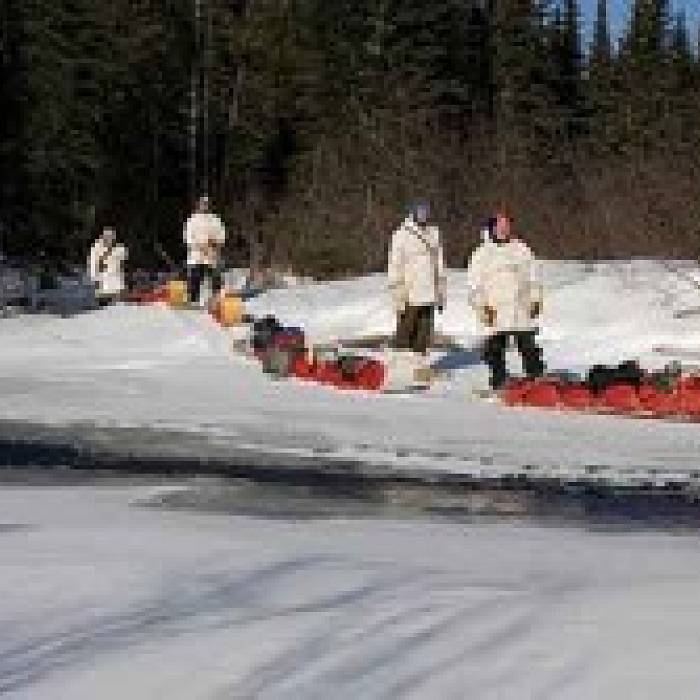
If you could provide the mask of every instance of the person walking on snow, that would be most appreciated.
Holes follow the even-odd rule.
[[[506,351],[509,339],[513,338],[522,360],[525,373],[531,378],[540,377],[544,371],[542,353],[535,340],[543,298],[540,266],[529,247],[521,240],[512,235],[511,220],[505,214],[500,214],[490,221],[491,240],[482,242],[472,255],[468,270],[470,303],[477,313],[487,332],[483,353],[484,360],[490,368],[492,389],[499,390],[506,381]]]
[[[446,282],[442,249],[438,227],[429,223],[429,206],[425,203],[418,203],[404,221],[393,234],[390,246],[388,264],[388,283],[397,317],[395,348],[403,350],[409,350],[426,356],[432,338],[435,308],[441,312],[445,304]]]
[[[219,269],[219,258],[221,249],[225,241],[225,228],[220,218],[210,211],[210,202],[208,196],[202,196],[198,201],[196,210],[187,221],[184,228],[184,239],[188,253],[187,259],[188,277],[188,294],[190,302],[195,303],[200,299],[202,284],[206,277],[210,280],[212,294],[217,294],[221,288],[221,277]]]
[[[99,302],[103,305],[119,299],[124,291],[125,286],[123,265],[128,256],[126,247],[122,244],[117,242],[115,230],[109,227],[105,227],[100,237],[96,239],[91,248],[88,261],[88,275],[91,281],[95,284],[96,294]]]

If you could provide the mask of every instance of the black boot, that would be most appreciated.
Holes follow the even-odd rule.
[[[506,368],[506,360],[505,356],[507,343],[507,335],[504,333],[496,333],[487,339],[484,346],[483,358],[490,369],[490,385],[493,390],[498,390],[502,388],[505,383],[507,377]]]
[[[528,378],[532,379],[543,376],[545,368],[542,356],[542,352],[535,342],[535,331],[529,331],[527,332],[520,332],[516,334],[516,344],[523,363],[524,370]]]

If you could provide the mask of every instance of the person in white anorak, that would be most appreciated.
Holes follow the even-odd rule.
[[[124,263],[128,256],[127,248],[116,240],[116,231],[110,227],[105,227],[101,235],[96,239],[91,248],[88,261],[88,276],[95,286],[95,293],[100,304],[104,305],[120,299],[125,289]]]
[[[211,212],[210,201],[207,196],[202,196],[198,201],[196,210],[188,219],[184,228],[184,239],[187,249],[188,289],[188,295],[191,303],[197,303],[200,299],[204,280],[208,278],[210,282],[212,295],[218,294],[221,289],[222,283],[219,267],[221,250],[224,244],[226,235],[223,222],[217,215]]]
[[[388,284],[397,317],[395,344],[396,349],[407,350],[426,356],[433,336],[435,310],[442,312],[445,303],[446,279],[440,235],[438,227],[429,223],[429,207],[427,203],[421,202],[412,207],[408,216],[392,235],[388,263]]]
[[[537,346],[535,338],[538,331],[538,320],[542,311],[543,296],[541,272],[541,266],[526,243],[512,235],[512,222],[506,214],[500,214],[489,221],[489,235],[472,254],[468,267],[469,299],[471,305],[477,313],[487,335],[484,343],[483,358],[490,369],[490,383],[493,390],[501,390],[507,378],[506,352],[509,340],[513,339],[522,359],[524,371],[529,378],[537,378],[545,372],[541,349]]]

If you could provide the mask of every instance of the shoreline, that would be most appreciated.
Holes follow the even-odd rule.
[[[553,473],[548,477],[521,469],[507,475],[463,472],[441,471],[434,466],[422,468],[383,465],[356,459],[339,458],[320,449],[315,456],[236,448],[236,437],[214,439],[205,433],[75,423],[61,426],[19,421],[0,421],[0,484],[55,484],[57,480],[74,484],[115,479],[218,479],[209,489],[208,510],[227,511],[227,484],[246,482],[262,488],[273,486],[293,499],[302,488],[306,497],[368,504],[451,519],[477,517],[520,518],[604,526],[626,525],[700,529],[700,496],[697,474],[689,472],[685,482],[655,483],[651,474],[647,482],[625,483],[603,478],[581,481]],[[175,499],[163,505],[174,507],[198,507]]]

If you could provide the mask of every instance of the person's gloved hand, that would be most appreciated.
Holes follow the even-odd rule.
[[[489,327],[494,327],[496,320],[496,310],[492,307],[487,305],[483,307],[482,312],[482,320],[483,324]]]
[[[392,294],[392,298],[394,306],[395,311],[398,313],[403,313],[407,305],[407,301],[405,296],[403,292],[399,290],[394,290]]]
[[[540,316],[542,309],[542,305],[540,301],[536,301],[531,303],[530,308],[530,319],[534,319]]]
[[[445,305],[445,296],[442,292],[438,295],[437,302],[437,309],[439,313],[442,313],[444,309]]]

